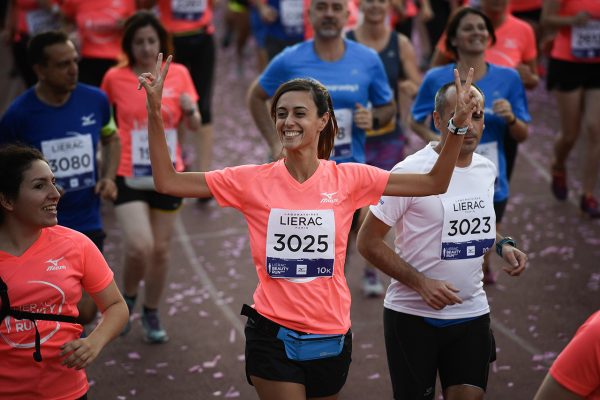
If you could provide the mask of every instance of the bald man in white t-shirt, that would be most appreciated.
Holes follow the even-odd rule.
[[[433,142],[395,166],[391,173],[427,173],[435,162],[449,132],[466,135],[447,193],[435,196],[399,198],[382,197],[377,207],[372,205],[359,233],[357,244],[359,251],[369,262],[393,278],[384,299],[384,329],[388,361],[395,399],[434,399],[436,377],[439,373],[445,400],[474,400],[483,398],[487,384],[489,363],[495,359],[495,344],[490,328],[489,307],[482,282],[482,257],[496,242],[497,252],[510,264],[504,269],[512,276],[519,276],[525,268],[527,256],[517,248],[514,240],[496,235],[493,203],[496,168],[492,162],[474,152],[484,129],[484,96],[474,84],[471,89],[482,105],[473,115],[469,126],[462,127],[453,125],[452,115],[456,102],[456,87],[451,83],[442,87],[435,96],[434,126],[441,132],[441,142]],[[396,235],[395,251],[386,244],[385,236],[393,226]]]

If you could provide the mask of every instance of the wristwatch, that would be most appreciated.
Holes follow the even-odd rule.
[[[463,127],[459,127],[455,126],[453,122],[453,118],[451,118],[448,122],[447,127],[448,131],[453,134],[458,135],[465,135],[468,130],[468,126]]]
[[[506,244],[508,244],[513,247],[517,247],[516,241],[512,238],[508,236],[506,236],[496,243],[496,251],[499,256],[502,257],[502,247]]]

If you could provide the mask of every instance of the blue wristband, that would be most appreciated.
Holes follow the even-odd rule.
[[[512,238],[508,236],[501,239],[501,240],[496,243],[496,251],[499,256],[502,257],[502,247],[506,244],[508,244],[513,247],[517,247],[516,241]]]

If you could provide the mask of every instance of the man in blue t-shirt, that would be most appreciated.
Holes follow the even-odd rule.
[[[306,41],[286,49],[272,60],[260,77],[249,87],[248,98],[249,107],[255,123],[269,144],[272,158],[276,158],[281,154],[282,146],[277,136],[266,105],[267,101],[281,84],[293,78],[309,77],[320,81],[328,90],[331,96],[339,128],[339,132],[335,140],[332,159],[338,162],[365,162],[365,129],[372,129],[387,124],[393,117],[396,111],[392,92],[389,86],[383,65],[376,52],[367,47],[342,37],[342,31],[349,15],[347,0],[313,0],[309,9],[309,18],[314,30],[314,39]]]
[[[58,223],[84,233],[102,250],[104,235],[100,214],[100,198],[111,200],[116,199],[117,189],[114,181],[120,157],[120,144],[106,94],[96,88],[78,83],[78,55],[74,45],[63,32],[52,31],[35,36],[29,44],[29,58],[39,81],[15,100],[0,120],[0,143],[20,142],[37,148],[42,151],[55,176],[57,185],[62,194],[58,207]],[[85,324],[92,321],[97,311],[91,298],[85,295],[80,304],[80,322]],[[100,172],[96,160],[99,142],[101,144],[102,164]]]

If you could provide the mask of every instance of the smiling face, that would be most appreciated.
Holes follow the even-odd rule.
[[[459,54],[483,54],[489,43],[490,36],[483,18],[477,14],[469,13],[464,16],[459,23],[457,28],[455,37],[451,41],[456,48]]]
[[[148,68],[148,71],[151,71],[155,64],[159,53],[161,44],[160,42],[159,35],[151,24],[138,28],[132,38],[131,47],[134,60],[133,61],[134,65]]]
[[[315,37],[321,39],[332,39],[341,37],[342,31],[347,21],[349,14],[347,0],[312,0],[309,12],[310,21],[315,33]]]
[[[308,150],[316,154],[319,139],[319,135],[325,126],[329,117],[327,113],[320,117],[318,115],[316,106],[310,91],[290,91],[281,95],[277,103],[275,115],[275,126],[279,137],[283,145],[287,152],[293,151]]]
[[[60,195],[54,184],[55,180],[50,168],[46,162],[41,160],[36,160],[31,163],[29,168],[24,171],[18,194],[15,199],[2,198],[2,206],[6,209],[5,213],[9,214],[23,225],[36,229],[57,225],[57,206]]]

